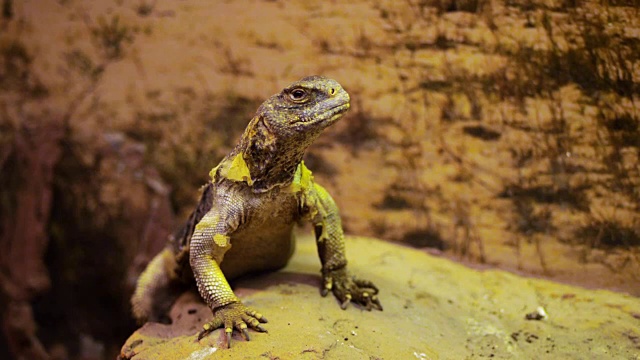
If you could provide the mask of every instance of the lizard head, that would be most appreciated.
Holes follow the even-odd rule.
[[[238,145],[223,161],[220,165],[212,170],[213,177],[219,172],[223,177],[236,181],[243,181],[252,186],[254,191],[260,192],[291,181],[307,147],[319,136],[322,130],[334,123],[346,113],[350,106],[350,98],[348,94],[337,81],[321,76],[310,76],[293,83],[279,93],[272,96],[261,105],[245,131]]]
[[[337,81],[321,76],[308,76],[290,85],[264,102],[258,110],[258,115],[262,117],[265,125],[281,137],[306,138],[311,137],[311,141],[325,128],[334,123],[346,113],[350,106],[350,96]]]

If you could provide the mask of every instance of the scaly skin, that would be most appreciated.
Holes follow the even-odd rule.
[[[249,340],[248,328],[260,331],[266,331],[261,324],[268,322],[261,314],[245,306],[233,292],[227,281],[248,273],[278,269],[285,266],[293,251],[293,227],[300,220],[310,221],[314,226],[319,255],[322,265],[323,288],[321,292],[324,297],[330,290],[337,298],[344,310],[351,301],[370,309],[383,309],[376,295],[378,290],[371,282],[355,278],[347,272],[343,231],[337,206],[327,191],[315,182],[311,173],[302,162],[304,152],[326,127],[336,122],[349,108],[349,96],[336,81],[318,75],[299,80],[264,102],[250,122],[238,144],[210,173],[211,181],[205,185],[200,202],[184,228],[175,236],[169,247],[154,258],[141,276],[132,300],[134,314],[139,320],[158,319],[161,315],[158,303],[167,304],[166,300],[153,298],[169,292],[161,290],[174,281],[187,283],[194,278],[201,296],[213,312],[213,317],[198,335],[199,339],[218,328],[225,327],[228,347],[234,327]]]

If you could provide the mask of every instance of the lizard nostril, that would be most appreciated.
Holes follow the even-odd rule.
[[[335,88],[331,88],[329,93],[330,93],[331,96],[335,95],[336,91],[336,90]]]

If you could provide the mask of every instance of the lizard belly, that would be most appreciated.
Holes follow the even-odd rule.
[[[227,279],[232,279],[250,273],[276,270],[285,266],[293,253],[295,244],[295,238],[293,232],[293,228],[296,222],[297,202],[293,196],[265,196],[249,206],[247,226],[240,229],[231,235],[231,248],[226,252],[220,266]]]

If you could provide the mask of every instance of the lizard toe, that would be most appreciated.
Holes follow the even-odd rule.
[[[218,308],[214,309],[214,316],[212,320],[203,325],[203,329],[198,335],[198,341],[218,328],[224,328],[225,336],[225,342],[227,347],[231,347],[231,341],[234,330],[240,332],[247,341],[251,340],[248,329],[253,329],[260,332],[268,332],[260,323],[266,323],[266,319],[259,313],[247,307],[241,303],[238,302],[225,305]]]
[[[382,310],[382,307],[377,297],[378,289],[372,282],[354,277],[349,275],[345,268],[341,268],[324,274],[324,281],[325,285],[323,292],[331,290],[339,301],[342,309],[346,309],[351,302],[355,303],[363,307],[367,310]]]

